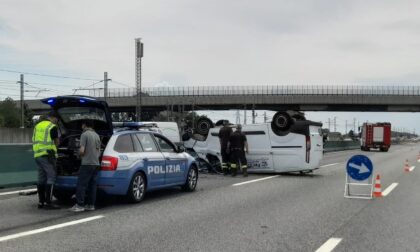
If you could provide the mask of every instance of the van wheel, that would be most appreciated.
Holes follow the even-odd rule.
[[[218,174],[222,174],[223,173],[221,163],[218,157],[216,157],[212,155],[207,155],[207,158],[211,167],[211,171]]]
[[[271,127],[274,133],[279,136],[283,136],[288,134],[290,129],[293,124],[294,120],[292,118],[289,113],[283,111],[279,111],[281,112],[278,112],[274,115],[271,123]]]
[[[146,190],[146,182],[144,176],[141,172],[138,172],[133,175],[127,194],[127,198],[130,202],[134,203],[138,203],[139,202],[144,198]]]
[[[185,183],[182,187],[182,190],[189,192],[191,192],[195,190],[197,185],[198,179],[198,171],[196,167],[195,166],[191,166],[188,172],[187,178]]]
[[[195,128],[196,133],[201,134],[199,135],[207,136],[208,133],[211,127],[212,129],[214,126],[213,122],[208,118],[206,117],[202,117],[197,120],[196,130]]]

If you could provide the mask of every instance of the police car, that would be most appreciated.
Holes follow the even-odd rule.
[[[147,191],[177,186],[181,186],[184,191],[194,191],[198,181],[198,171],[194,158],[184,151],[183,147],[177,147],[164,136],[158,133],[148,131],[126,130],[113,132],[110,114],[106,102],[83,96],[63,96],[43,99],[42,102],[49,105],[58,113],[59,119],[58,126],[60,138],[60,145],[58,149],[57,170],[58,175],[54,190],[54,197],[63,200],[68,200],[74,193],[76,188],[78,171],[81,161],[78,153],[82,123],[87,120],[91,120],[94,124],[94,129],[100,136],[102,144],[102,153],[101,164],[97,182],[99,190],[111,195],[124,195],[132,202],[140,202],[144,197]]]

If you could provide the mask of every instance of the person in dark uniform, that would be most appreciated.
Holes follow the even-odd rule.
[[[247,140],[245,135],[242,131],[242,127],[239,123],[239,125],[237,125],[236,131],[232,133],[229,139],[229,145],[230,151],[232,176],[236,176],[237,172],[237,169],[240,167],[242,170],[244,178],[248,176],[247,169],[247,162],[246,158],[245,153],[248,153],[248,145]]]
[[[230,167],[229,151],[228,146],[229,139],[232,133],[232,128],[228,126],[229,122],[228,120],[224,120],[223,122],[223,126],[219,131],[219,137],[221,150],[222,162],[222,170],[224,175],[226,175],[229,173]]]
[[[59,118],[53,110],[48,115],[47,119],[40,122],[35,126],[32,139],[35,162],[38,166],[38,181],[37,188],[39,200],[38,207],[40,209],[58,209],[60,208],[52,203],[52,198],[53,188],[56,178],[56,170],[57,148],[59,144],[58,132],[56,124]]]

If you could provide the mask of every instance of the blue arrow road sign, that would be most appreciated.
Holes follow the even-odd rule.
[[[352,178],[356,180],[362,181],[367,179],[371,176],[373,169],[373,165],[371,161],[367,156],[361,155],[355,155],[348,160],[346,168],[347,170],[348,175]]]

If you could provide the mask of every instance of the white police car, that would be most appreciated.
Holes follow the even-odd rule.
[[[91,120],[94,124],[94,129],[100,136],[102,143],[102,152],[101,167],[98,173],[98,190],[113,195],[125,195],[131,202],[140,202],[144,197],[147,191],[177,186],[181,186],[185,191],[194,191],[197,185],[198,177],[198,171],[194,158],[184,151],[182,147],[177,147],[163,135],[155,132],[126,130],[113,133],[113,129],[110,114],[106,102],[83,96],[63,96],[43,99],[42,102],[49,105],[58,113],[59,118],[58,126],[60,138],[60,145],[58,149],[57,171],[58,175],[54,190],[54,196],[59,199],[65,200],[70,198],[74,193],[77,185],[77,176],[81,161],[78,155],[80,136],[82,132],[81,125],[85,120]]]

